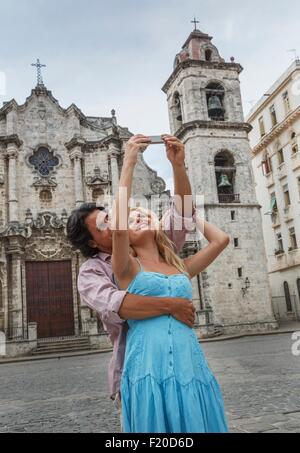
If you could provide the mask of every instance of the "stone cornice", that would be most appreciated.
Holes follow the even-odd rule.
[[[21,147],[23,143],[19,138],[17,134],[12,134],[14,135],[0,136],[0,143],[2,143],[5,145],[15,144],[17,147]]]
[[[198,67],[207,69],[234,70],[238,72],[239,75],[242,72],[243,68],[240,64],[236,63],[218,62],[210,62],[199,60],[193,60],[189,59],[183,61],[177,65],[173,72],[161,90],[166,93],[177,76],[181,70],[191,67]]]
[[[65,147],[70,151],[74,149],[76,147],[82,147],[86,144],[86,140],[82,137],[78,136],[79,137],[75,136],[77,137],[73,137],[69,142],[65,143]]]
[[[292,112],[280,123],[275,126],[271,131],[271,132],[264,136],[262,140],[254,147],[252,151],[253,155],[255,155],[259,153],[259,152],[263,150],[271,143],[285,130],[291,126],[300,116],[300,105],[297,109]]]
[[[226,130],[242,130],[248,133],[252,130],[252,126],[247,123],[220,121],[219,122],[215,121],[195,120],[187,123],[184,123],[180,129],[176,131],[176,136],[179,138],[183,137],[183,136],[187,130],[191,130],[197,128],[202,128]]]

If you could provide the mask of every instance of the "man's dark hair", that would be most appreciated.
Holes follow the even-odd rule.
[[[91,235],[85,222],[86,218],[94,211],[97,210],[102,211],[106,209],[103,207],[99,207],[94,203],[85,203],[78,208],[73,211],[72,212],[68,220],[67,227],[67,237],[75,249],[79,249],[83,256],[88,258],[97,255],[97,249],[92,247],[88,245],[88,242],[93,239],[92,235]]]

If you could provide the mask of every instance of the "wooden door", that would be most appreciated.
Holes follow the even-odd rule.
[[[26,284],[27,306],[27,314],[28,322],[37,322],[38,326],[38,338],[44,338],[66,336],[70,336],[74,335],[74,313],[73,300],[72,277],[72,269],[70,261],[60,261],[56,262],[26,262]]]

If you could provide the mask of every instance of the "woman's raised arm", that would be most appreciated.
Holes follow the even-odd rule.
[[[112,230],[113,249],[112,258],[112,263],[113,271],[117,279],[123,278],[131,272],[131,262],[129,252],[129,237],[128,228],[129,206],[129,202],[131,195],[134,170],[137,162],[139,152],[150,144],[150,139],[142,135],[136,135],[129,140],[126,145],[122,170],[120,178],[119,187],[115,202],[113,209]]]
[[[184,260],[185,265],[190,276],[192,278],[197,275],[208,267],[222,252],[226,248],[230,242],[230,236],[220,229],[214,225],[202,220],[198,217],[196,217],[197,227],[202,233],[209,242],[210,243],[194,255],[189,257]]]

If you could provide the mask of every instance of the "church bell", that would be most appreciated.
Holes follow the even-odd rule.
[[[222,116],[224,112],[224,110],[221,101],[219,97],[215,95],[214,95],[210,97],[208,103],[208,110],[209,116],[215,117]]]
[[[221,180],[219,184],[218,183],[218,187],[232,187],[232,185],[229,180],[227,175],[226,174],[222,174],[221,176]]]

